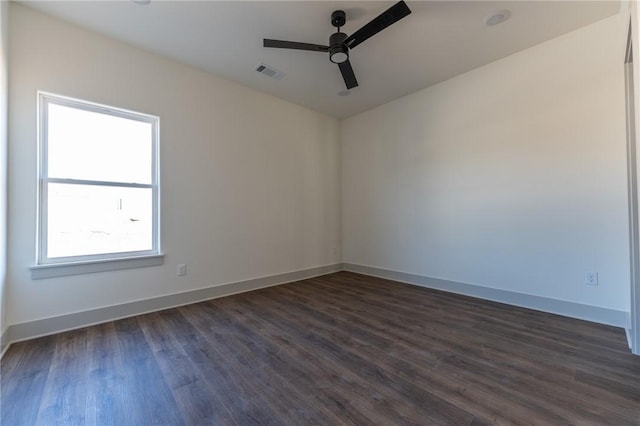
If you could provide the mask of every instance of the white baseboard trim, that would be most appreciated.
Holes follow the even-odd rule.
[[[491,288],[368,266],[348,263],[338,263],[330,265],[231,283],[117,305],[11,325],[0,333],[0,358],[5,354],[11,343],[17,342],[147,313],[273,286],[298,281],[344,270],[449,292],[541,311],[608,325],[624,328],[630,344],[630,313],[611,309]]]
[[[628,329],[630,316],[629,312],[622,311],[531,295],[505,290],[485,287],[402,272],[393,271],[374,267],[348,263],[344,263],[344,270],[420,286],[507,304],[589,321]]]
[[[335,264],[237,282],[142,300],[49,318],[11,325],[2,335],[2,343],[3,353],[10,344],[21,341],[120,319],[217,298],[273,286],[302,280],[340,271],[344,268],[341,262]]]
[[[9,329],[7,326],[5,329],[0,332],[0,358],[1,360],[9,346],[9,338],[8,340],[9,334]]]
[[[630,349],[633,353],[633,341],[632,328],[631,313],[629,312],[627,316],[627,325],[624,327],[627,340]]]

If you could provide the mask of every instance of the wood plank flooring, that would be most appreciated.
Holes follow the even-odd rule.
[[[345,272],[330,275],[85,328],[12,345],[1,361],[1,389],[0,424],[9,426],[32,425],[322,425],[339,424],[386,425],[418,424],[423,425],[640,425],[640,358],[630,354],[623,331],[615,328]]]

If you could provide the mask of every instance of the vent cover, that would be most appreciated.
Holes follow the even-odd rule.
[[[263,63],[261,63],[256,67],[256,71],[264,75],[274,79],[277,80],[281,80],[285,75],[283,72]]]

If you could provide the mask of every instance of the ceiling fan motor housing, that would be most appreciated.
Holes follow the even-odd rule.
[[[345,33],[340,32],[336,32],[330,36],[329,45],[329,50],[330,58],[331,62],[339,64],[344,62],[349,59],[348,48],[344,42],[347,37]]]

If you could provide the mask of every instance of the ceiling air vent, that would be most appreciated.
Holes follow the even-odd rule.
[[[276,80],[281,80],[285,75],[283,72],[263,63],[261,63],[256,67],[256,71],[264,75],[272,78]]]

